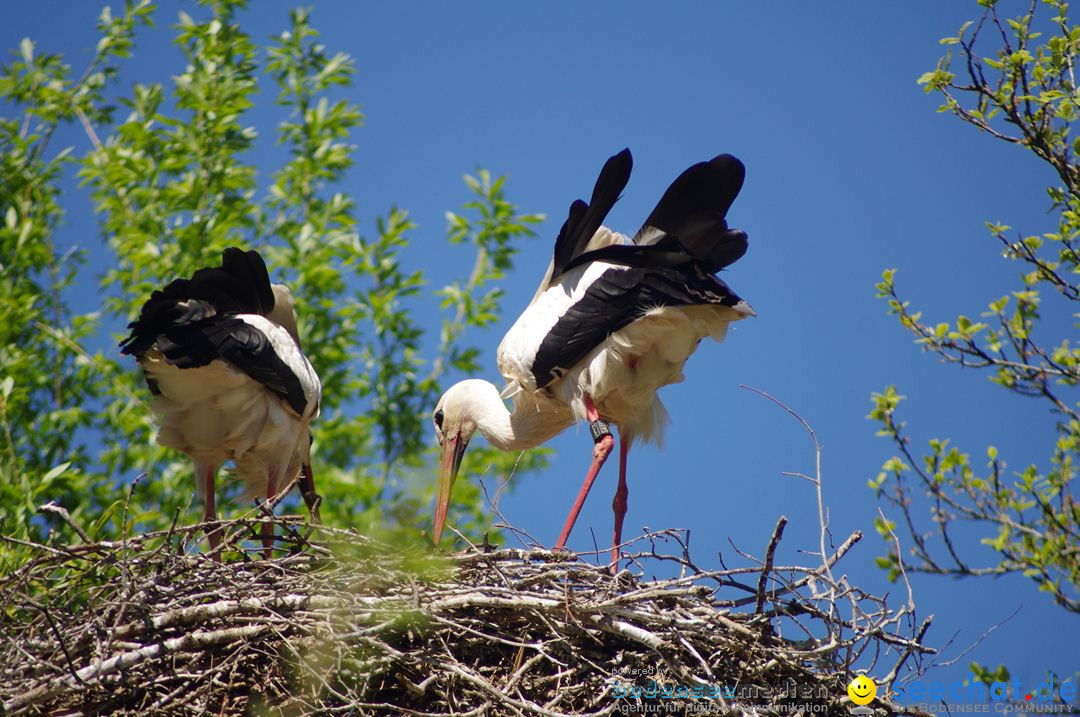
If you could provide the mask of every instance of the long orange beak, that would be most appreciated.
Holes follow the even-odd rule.
[[[446,437],[443,442],[441,458],[441,466],[433,525],[433,539],[436,546],[440,541],[448,511],[452,489],[468,444],[468,439],[463,440],[458,436]]]

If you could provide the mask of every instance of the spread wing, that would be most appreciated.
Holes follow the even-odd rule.
[[[610,335],[645,315],[650,310],[662,307],[711,304],[735,307],[743,301],[719,278],[701,271],[685,271],[664,267],[619,267],[610,267],[590,284],[581,299],[573,303],[547,333],[532,361],[531,369],[538,388],[546,386],[579,362]]]

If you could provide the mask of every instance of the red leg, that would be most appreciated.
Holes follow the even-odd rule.
[[[205,500],[205,507],[203,522],[207,524],[206,532],[213,560],[221,563],[221,555],[218,549],[220,545],[220,531],[216,521],[217,516],[215,498],[215,481],[217,466],[196,463],[196,479],[201,482]]]
[[[272,515],[273,508],[270,502],[277,492],[277,475],[275,470],[269,469],[267,477],[267,490],[266,503],[270,510],[270,515],[264,515],[263,519],[268,522],[263,522],[261,529],[261,535],[263,546],[264,559],[270,559],[272,556],[272,552],[274,541],[274,528],[273,524],[269,519]]]
[[[619,481],[616,493],[612,504],[615,520],[614,534],[612,548],[612,566],[617,566],[619,559],[619,548],[621,541],[623,522],[627,508],[628,488],[626,477],[629,442],[620,434],[620,452]]]
[[[614,439],[609,432],[595,442],[593,454],[593,461],[575,502],[567,518],[559,538],[555,546],[556,550],[564,548],[585,500],[599,471],[613,448]],[[584,397],[587,419],[591,423],[602,420],[590,396],[586,393]]]

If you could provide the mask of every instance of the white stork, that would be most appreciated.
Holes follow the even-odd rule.
[[[726,154],[691,166],[672,183],[632,240],[601,225],[629,179],[633,161],[628,149],[608,159],[596,183],[590,203],[575,200],[556,240],[553,261],[533,300],[506,335],[498,348],[497,365],[507,384],[502,392],[489,382],[470,378],[451,387],[439,401],[432,418],[443,453],[432,535],[437,544],[445,522],[451,491],[468,442],[476,429],[499,450],[515,451],[539,445],[577,420],[588,421],[595,444],[592,464],[555,547],[563,549],[594,480],[615,442],[607,423],[614,423],[620,436],[620,477],[613,504],[615,519],[611,562],[617,563],[627,500],[626,466],[628,450],[635,440],[660,443],[668,416],[656,393],[662,386],[683,381],[683,365],[705,336],[721,342],[731,322],[754,315],[753,309],[714,274],[739,259],[747,249],[746,233],[728,228],[725,216],[741,188],[746,170],[738,159]],[[502,399],[513,397],[514,411],[508,410]]]
[[[219,532],[212,522],[216,520],[214,482],[219,466],[231,459],[246,486],[245,498],[264,496],[269,501],[300,472],[300,489],[311,515],[317,520],[318,501],[310,465],[310,421],[318,416],[322,385],[300,346],[293,296],[285,285],[271,285],[266,267],[258,252],[232,248],[224,250],[221,266],[199,269],[189,279],[179,278],[153,293],[142,307],[139,318],[130,324],[131,335],[121,343],[122,353],[137,357],[160,417],[157,443],[179,450],[194,460],[198,492],[204,496],[207,534],[214,558],[218,561]],[[270,558],[273,544],[273,526],[267,522],[261,527],[265,557]]]

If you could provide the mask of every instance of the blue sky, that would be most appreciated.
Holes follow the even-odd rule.
[[[974,3],[683,3],[675,10],[650,3],[385,3],[319,2],[312,19],[330,50],[351,53],[360,69],[347,96],[362,106],[368,120],[354,135],[357,164],[343,188],[356,197],[364,230],[393,204],[405,208],[419,225],[408,260],[425,269],[436,288],[467,271],[470,258],[445,244],[443,213],[468,198],[460,175],[481,166],[509,176],[508,195],[526,211],[548,213],[539,238],[525,245],[508,280],[504,322],[476,341],[489,347],[487,379],[495,381],[494,350],[500,335],[530,299],[550,257],[551,243],[571,199],[587,195],[603,160],[626,145],[634,151],[636,171],[607,224],[631,232],[682,168],[721,152],[732,152],[747,164],[747,182],[728,219],[750,235],[750,251],[724,278],[760,315],[736,326],[722,345],[703,345],[687,366],[687,381],[662,393],[672,420],[664,449],[638,448],[630,456],[628,534],[647,526],[690,528],[698,564],[737,559],[730,543],[760,555],[780,513],[791,519],[779,556],[792,562],[817,545],[817,518],[812,487],[780,471],[812,471],[814,454],[802,428],[771,403],[738,387],[741,382],[768,391],[799,411],[815,428],[824,447],[825,495],[837,541],[858,528],[868,536],[838,567],[870,592],[893,591],[872,561],[883,549],[872,527],[876,504],[866,484],[892,450],[866,418],[870,394],[893,382],[909,397],[904,415],[919,446],[932,436],[949,436],[981,466],[986,445],[993,442],[1016,470],[1050,454],[1052,420],[1039,403],[1005,394],[976,372],[961,371],[921,354],[873,294],[882,268],[897,267],[900,289],[934,321],[985,311],[986,303],[1017,286],[1018,267],[1006,264],[982,222],[997,219],[1030,234],[1052,229],[1044,187],[1054,180],[1039,161],[934,111],[939,103],[914,82],[943,52],[937,38],[951,34],[977,9]],[[1076,675],[1080,625],[1018,577],[978,582],[913,578],[919,616],[937,615],[928,639],[953,657],[1019,608],[1020,612],[934,679],[960,679],[969,660],[1006,665],[1025,682],[1041,681],[1045,666]],[[549,472],[520,481],[500,505],[505,517],[546,544],[552,545],[591,457],[587,431],[571,430],[551,443],[558,453]],[[94,50],[95,2],[14,3],[5,10],[0,46],[13,49],[24,35],[81,68]],[[195,13],[191,3],[164,2],[156,28],[138,40],[137,61],[124,67],[123,83],[157,80],[183,71],[168,32],[179,8]],[[615,461],[600,476],[570,544],[582,550],[609,542]],[[89,248],[98,266],[106,259],[84,194],[72,193],[63,240]],[[287,27],[290,2],[261,0],[243,15],[246,30],[260,43]],[[271,118],[260,107],[249,120],[262,134],[254,160],[267,170],[280,160]],[[1070,331],[1068,316],[1057,311],[1049,327],[1057,339]]]

